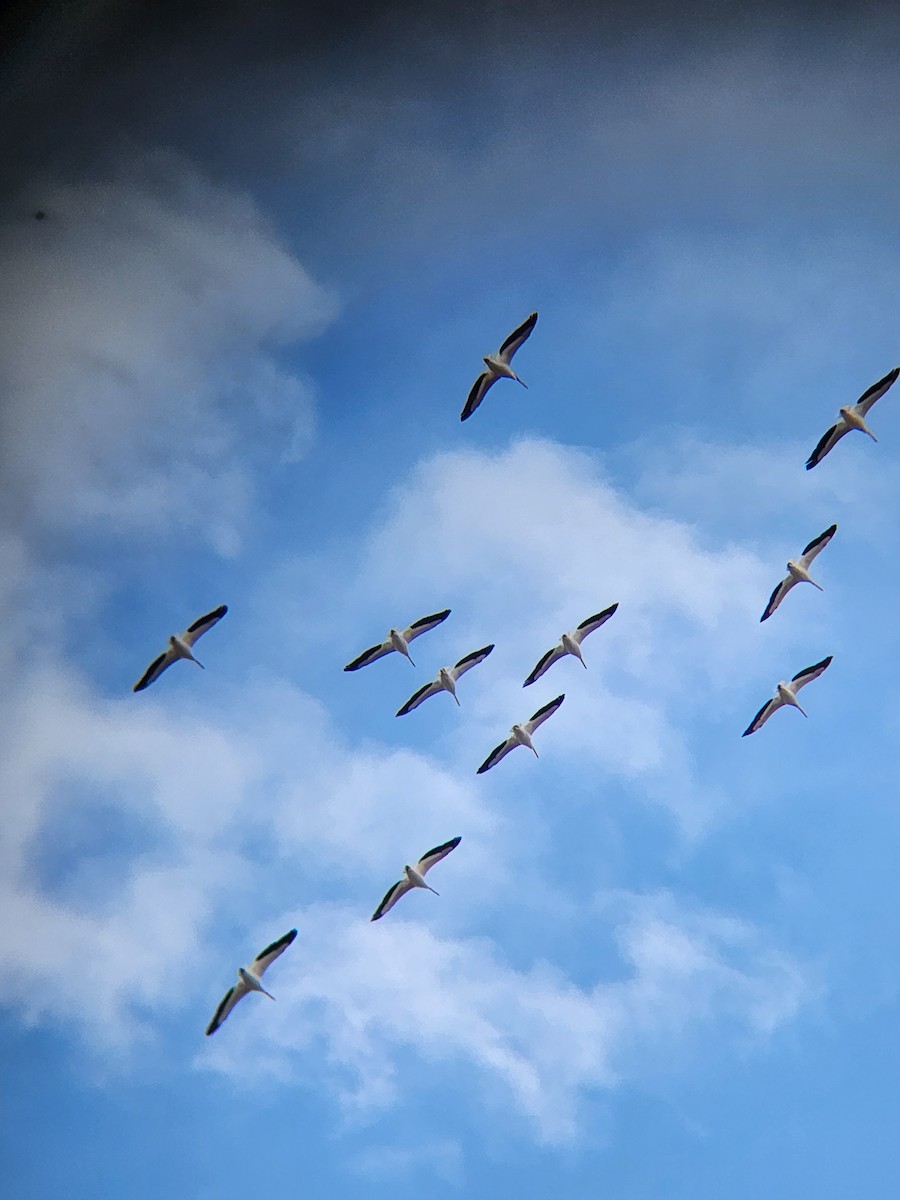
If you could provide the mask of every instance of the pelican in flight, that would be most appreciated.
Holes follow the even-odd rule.
[[[371,918],[373,922],[379,919],[394,906],[403,895],[414,888],[423,888],[439,894],[426,883],[424,877],[431,868],[449,854],[461,842],[461,837],[457,836],[449,841],[430,850],[420,858],[414,868],[408,865],[404,866],[404,877],[389,889]]]
[[[506,338],[496,355],[484,356],[483,360],[487,368],[476,380],[470,392],[460,417],[461,421],[468,419],[480,405],[491,386],[501,377],[507,377],[517,381],[527,388],[527,386],[509,366],[513,356],[530,335],[539,315],[534,312]]]
[[[537,680],[557,661],[567,655],[574,655],[586,669],[581,650],[581,644],[586,637],[600,627],[616,612],[618,604],[616,603],[582,622],[574,631],[563,634],[559,643],[542,657],[522,686],[527,687]]]
[[[833,656],[829,656],[822,661],[799,672],[789,683],[784,681],[778,683],[775,696],[760,709],[742,736],[747,736],[759,730],[773,713],[783,706],[788,705],[796,707],[804,716],[808,716],[796,700],[796,693],[807,684],[821,675],[828,667],[832,661]]]
[[[133,692],[144,690],[152,683],[173,663],[179,659],[191,660],[202,669],[203,665],[192,654],[192,648],[197,639],[209,630],[228,612],[227,605],[222,605],[192,623],[181,635],[170,635],[168,649],[152,662],[142,677],[133,687]]]
[[[787,566],[788,576],[776,586],[759,621],[764,622],[771,616],[791,589],[799,582],[808,582],[818,589],[823,590],[808,574],[810,565],[817,555],[827,546],[837,530],[838,525],[834,524],[807,545],[798,559],[788,561]]]
[[[251,991],[256,991],[268,996],[274,1000],[273,996],[262,987],[261,978],[268,967],[293,942],[297,935],[297,930],[293,929],[260,952],[249,966],[238,968],[238,980],[223,997],[206,1031],[206,1036],[210,1036],[221,1026],[237,1003]]]
[[[441,667],[434,679],[414,693],[398,711],[395,716],[406,715],[426,700],[444,690],[450,693],[458,705],[460,703],[456,694],[456,683],[461,675],[487,658],[495,646],[491,644],[460,659],[453,667]]]
[[[433,629],[447,618],[451,610],[447,610],[421,618],[401,631],[391,628],[385,641],[368,649],[343,668],[346,671],[355,671],[394,651],[400,652],[415,666],[409,653],[408,644],[417,637]]]
[[[856,404],[840,408],[838,421],[828,429],[811,454],[806,464],[806,470],[812,469],[824,458],[843,436],[852,429],[858,429],[868,434],[874,441],[878,440],[866,424],[864,419],[875,402],[883,396],[900,376],[900,367],[896,367],[864,393]]]
[[[510,736],[493,750],[475,773],[482,774],[495,765],[511,751],[518,746],[527,746],[538,757],[537,752],[532,743],[531,736],[540,725],[555,713],[565,699],[566,695],[562,694],[541,708],[527,721],[521,724],[514,724],[511,728]]]

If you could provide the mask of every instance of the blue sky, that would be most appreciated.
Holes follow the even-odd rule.
[[[374,1198],[415,1186],[440,1196],[718,1197],[892,1195],[899,1174],[894,1153],[900,945],[896,786],[900,417],[893,392],[870,415],[879,443],[852,434],[811,473],[803,462],[837,412],[898,362],[896,19],[885,10],[709,10],[509,8],[442,14],[390,6],[360,22],[233,8],[145,25],[140,11],[91,8],[26,26],[2,99],[8,118],[0,253],[9,299],[0,314],[2,615],[0,1026],[6,1077],[0,1147],[13,1196],[217,1197],[236,1187]],[[250,996],[211,1040],[202,1033],[237,966],[294,925],[299,937],[266,977],[278,1003]],[[139,696],[130,689],[170,633],[222,602],[230,613],[201,644],[205,673],[180,663]],[[534,308],[540,320],[515,362],[529,390],[501,380],[468,423],[457,416],[486,355]],[[368,917],[405,862],[458,834],[462,844],[430,877],[441,897],[415,892],[375,926]],[[834,664],[803,696],[810,720],[785,711],[747,740],[739,736],[778,681],[831,653]],[[826,589],[797,588],[764,626],[758,618],[789,557],[834,521],[840,528],[813,573]],[[340,668],[389,629],[448,606],[452,616],[412,649],[349,676]],[[520,751],[481,778],[474,771],[510,726],[562,691],[567,701],[536,738],[541,760]],[[395,710],[440,667],[491,641],[494,655],[460,682],[460,708],[441,695],[400,721]],[[564,630],[616,601],[617,615],[585,643],[586,672],[569,657],[524,692],[521,681]]]

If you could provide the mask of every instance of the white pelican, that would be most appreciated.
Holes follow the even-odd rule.
[[[836,532],[838,525],[834,524],[807,545],[798,560],[789,560],[787,564],[788,575],[774,590],[760,619],[761,623],[771,616],[791,589],[798,583],[804,581],[810,583],[820,590],[824,589],[808,575],[809,567],[815,558],[828,544]]]
[[[173,663],[179,659],[186,659],[194,662],[200,667],[204,666],[192,655],[191,649],[198,638],[210,629],[228,612],[227,605],[222,605],[192,623],[181,635],[170,635],[168,649],[151,663],[142,677],[133,687],[133,692],[141,691],[150,685]]]
[[[772,714],[784,705],[790,705],[799,709],[803,715],[808,716],[796,700],[796,693],[804,686],[821,675],[831,663],[833,656],[829,656],[822,661],[799,672],[789,683],[784,681],[778,683],[775,696],[760,709],[742,736],[747,736],[759,730]]]
[[[385,641],[368,649],[343,668],[346,671],[355,671],[396,650],[402,654],[414,665],[408,650],[408,643],[434,628],[446,619],[452,610],[448,609],[441,612],[424,617],[413,623],[402,631],[391,628]]]
[[[238,968],[238,980],[223,997],[206,1031],[206,1036],[213,1034],[223,1023],[240,999],[252,991],[261,992],[274,1000],[273,996],[262,987],[261,979],[268,966],[293,942],[297,935],[297,930],[293,929],[260,952],[249,966]]]
[[[874,440],[878,440],[866,424],[864,418],[877,400],[881,398],[900,376],[900,367],[895,367],[884,377],[873,385],[863,394],[855,405],[842,407],[839,411],[839,419],[823,436],[806,462],[806,470],[815,467],[846,433],[853,429],[858,429],[868,434]]]
[[[567,655],[574,655],[586,669],[581,650],[581,644],[584,638],[604,624],[617,611],[618,603],[586,619],[572,632],[563,634],[559,644],[545,654],[523,684],[525,688],[539,679],[556,661]]]
[[[495,647],[491,644],[464,657],[451,667],[441,667],[434,680],[417,690],[397,712],[396,716],[406,715],[430,697],[444,690],[450,693],[459,706],[459,701],[456,695],[456,683],[460,676],[473,667],[484,661]]]
[[[476,773],[484,773],[505,757],[508,753],[519,745],[526,746],[538,757],[537,752],[531,741],[531,734],[545,721],[556,712],[566,697],[562,694],[540,709],[525,723],[512,725],[510,736],[502,743],[496,747],[478,769]]]
[[[461,842],[461,837],[457,836],[449,841],[430,850],[420,858],[414,868],[408,865],[404,866],[404,877],[389,889],[370,920],[376,921],[389,911],[404,894],[414,888],[423,888],[439,894],[425,882],[424,877],[432,866],[448,855]]]
[[[534,312],[506,338],[496,355],[483,356],[487,370],[478,377],[473,385],[461,414],[461,421],[468,419],[481,403],[490,387],[501,377],[511,378],[528,387],[509,366],[513,356],[530,335],[537,321],[538,313]]]

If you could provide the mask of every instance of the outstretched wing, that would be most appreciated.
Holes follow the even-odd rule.
[[[241,998],[247,994],[248,989],[241,979],[231,988],[226,993],[215,1012],[205,1032],[206,1036],[211,1036],[221,1025]]]
[[[791,681],[795,694],[801,688],[821,675],[828,667],[832,661],[833,656],[828,656],[827,658],[818,663],[806,668],[793,677]]]
[[[562,694],[540,709],[526,722],[524,723],[524,727],[530,735],[545,721],[555,713],[565,699],[565,695]]]
[[[449,615],[451,611],[449,608],[440,612],[422,618],[418,620],[405,629],[402,636],[406,642],[410,641],[434,628],[445,620]]]
[[[371,918],[371,921],[375,921],[381,918],[385,913],[389,911],[404,894],[411,889],[413,885],[405,878],[393,885],[386,894]]]
[[[498,352],[498,357],[508,365],[516,352],[530,335],[536,323],[538,316],[538,312],[533,312],[526,320],[505,339]]]
[[[176,659],[174,651],[168,649],[151,663],[140,680],[133,685],[133,692],[138,692],[145,689],[159,677]]]
[[[573,639],[580,644],[583,642],[584,638],[601,626],[615,613],[618,607],[617,603],[600,612],[588,618],[579,625],[572,635]]]
[[[426,852],[420,859],[416,865],[416,870],[423,876],[427,873],[429,869],[449,854],[461,842],[461,836],[458,836]]]
[[[826,431],[807,461],[805,469],[809,470],[816,466],[848,431],[848,427],[842,418]]]
[[[483,773],[490,769],[509,753],[518,743],[512,738],[508,738],[491,752],[482,764],[477,770],[477,774]]]
[[[532,684],[538,679],[557,661],[565,656],[566,652],[560,643],[549,651],[541,658],[524,683],[522,687],[526,687]]]
[[[900,367],[895,367],[884,377],[864,392],[855,406],[860,415],[865,416],[877,400],[881,398],[894,383],[900,375]]]
[[[760,619],[760,622],[767,620],[774,612],[797,581],[792,577],[788,576],[777,585],[770,598],[763,614]]]
[[[744,737],[756,732],[783,703],[780,698],[776,697],[767,702],[758,712],[742,735]]]
[[[806,570],[818,554],[827,546],[837,530],[837,525],[834,524],[812,541],[805,547],[801,556],[801,564]]]
[[[455,681],[464,673],[485,660],[490,655],[494,648],[494,644],[490,644],[463,657],[450,669]]]
[[[297,935],[297,930],[293,929],[271,944],[256,957],[251,965],[251,969],[257,977],[261,977],[270,964],[293,942]]]
[[[498,376],[486,371],[478,377],[472,387],[460,416],[461,421],[467,420],[480,405],[491,386],[496,382]]]
[[[193,622],[182,635],[182,640],[186,642],[188,646],[192,646],[201,636],[211,628],[227,613],[228,609],[226,605],[222,605]]]
[[[432,680],[413,694],[398,711],[395,715],[399,717],[408,713],[420,705],[426,699],[442,690],[441,685]]]
[[[350,663],[343,668],[344,671],[355,671],[366,665],[375,661],[393,651],[393,647],[389,639],[387,641],[371,647],[365,651]]]

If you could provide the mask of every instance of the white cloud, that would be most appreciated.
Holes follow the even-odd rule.
[[[462,1186],[465,1181],[463,1154],[461,1144],[442,1137],[411,1146],[373,1145],[365,1150],[353,1164],[354,1170],[360,1174],[378,1179],[404,1179],[409,1176],[437,1178],[456,1186]]]
[[[27,1021],[67,1022],[100,1049],[154,1035],[156,1009],[179,1010],[201,1030],[237,962],[295,923],[302,936],[272,974],[278,1009],[259,1022],[251,998],[198,1058],[228,1071],[250,1052],[263,1070],[291,1082],[314,1057],[334,1094],[361,1118],[397,1102],[414,1055],[416,1087],[428,1088],[431,1071],[474,1078],[477,1103],[500,1111],[509,1101],[546,1142],[575,1139],[584,1100],[627,1079],[662,1070],[672,1042],[693,1056],[697,1030],[715,1030],[719,1045],[766,1036],[790,1019],[806,993],[802,970],[766,946],[755,928],[652,896],[619,898],[619,910],[582,910],[545,854],[548,828],[560,837],[583,836],[585,816],[571,812],[561,780],[597,776],[621,779],[675,812],[685,829],[699,834],[721,796],[698,780],[686,712],[700,714],[708,696],[728,698],[723,658],[744,665],[756,652],[744,645],[768,582],[768,569],[735,544],[702,547],[689,524],[646,513],[611,485],[589,454],[547,442],[523,441],[498,454],[459,452],[431,458],[392,497],[363,543],[350,580],[337,587],[330,562],[303,565],[333,597],[316,623],[297,622],[259,586],[274,650],[260,649],[254,621],[241,628],[202,705],[172,672],[142,698],[99,699],[77,674],[45,655],[6,693],[0,787],[17,800],[3,830],[4,907],[16,917],[0,936],[2,996]],[[406,664],[383,663],[353,678],[336,671],[323,700],[312,698],[274,672],[265,654],[292,657],[372,620],[376,607],[405,612],[410,596],[438,590],[455,614],[420,644],[423,669],[450,647],[465,652],[475,631],[498,630],[496,655],[466,678],[464,702],[437,748],[412,749],[425,726],[391,721],[381,738],[360,739],[359,730],[379,727],[339,696],[372,694],[382,706],[391,665],[404,667],[402,701],[414,677]],[[571,661],[554,670],[580,672],[561,713],[541,731],[541,764],[515,757],[483,779],[473,770],[509,724],[543,702],[521,679],[561,630],[617,598],[621,612],[586,645],[587,673]],[[144,821],[147,845],[114,852],[115,862],[91,864],[93,845],[74,844],[50,888],[36,866],[41,840],[85,792],[99,798],[112,814]],[[545,902],[574,935],[588,918],[615,936],[619,958],[587,966],[592,982],[575,982],[554,959],[550,933],[514,962],[502,947],[504,930]],[[368,917],[406,860],[458,833],[464,842],[442,870],[452,902],[417,894],[375,927]],[[685,676],[696,679],[699,694],[683,700]],[[429,929],[414,919],[429,901]]]
[[[224,555],[235,553],[250,501],[250,473],[261,438],[245,436],[260,429],[284,442],[283,460],[295,460],[309,444],[313,421],[310,385],[278,362],[276,349],[317,334],[335,314],[335,300],[314,282],[282,244],[250,200],[208,183],[183,161],[160,154],[124,164],[118,175],[102,181],[47,187],[47,221],[10,224],[0,231],[0,263],[16,303],[4,307],[0,327],[6,401],[3,419],[2,470],[12,516],[53,527],[102,523],[106,532],[122,529],[202,534]]]
[[[611,775],[639,783],[649,797],[670,807],[686,832],[698,833],[722,802],[717,787],[705,787],[696,775],[690,725],[696,720],[715,722],[736,707],[735,722],[744,719],[735,683],[775,658],[787,635],[776,628],[762,652],[750,637],[773,585],[773,568],[726,535],[703,537],[693,525],[641,508],[610,482],[599,462],[586,452],[547,441],[520,440],[503,452],[455,451],[428,458],[393,495],[376,523],[341,606],[331,606],[335,628],[354,628],[366,619],[356,598],[364,595],[366,615],[381,606],[385,614],[418,615],[409,596],[430,597],[433,605],[450,605],[454,612],[422,653],[451,658],[490,638],[498,645],[488,664],[466,677],[467,693],[454,743],[461,767],[474,768],[516,720],[524,719],[557,691],[567,693],[566,705],[538,734],[547,752],[599,765]],[[615,600],[621,605],[613,619],[585,643],[586,673],[569,658],[525,692],[521,683],[544,651],[567,629]],[[509,759],[488,778],[520,779],[525,767]]]
[[[632,897],[615,930],[625,968],[624,979],[579,987],[551,964],[540,960],[520,971],[509,966],[493,939],[443,937],[397,913],[374,929],[348,908],[316,905],[304,912],[295,954],[280,966],[277,995],[282,1006],[276,1015],[246,1013],[217,1045],[206,1047],[200,1061],[229,1074],[249,1059],[285,1080],[309,1078],[312,1058],[328,1063],[325,1079],[359,1118],[372,1117],[407,1093],[447,1091],[455,1080],[498,1116],[512,1104],[544,1143],[566,1143],[578,1137],[580,1105],[589,1095],[614,1089],[623,1079],[667,1074],[678,1053],[702,1039],[764,1039],[793,1016],[809,991],[802,972],[790,959],[766,950],[753,926],[701,912],[680,911],[670,897]]]

